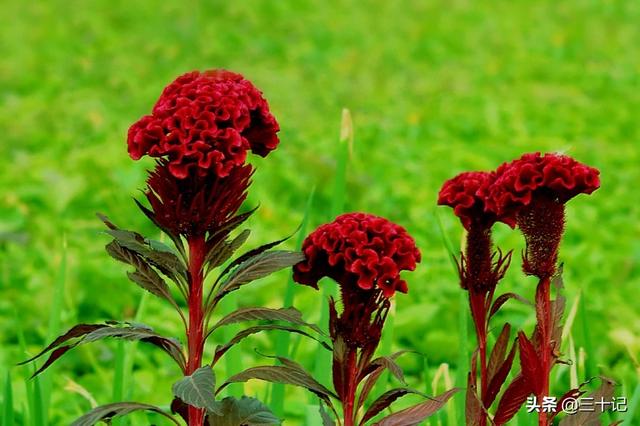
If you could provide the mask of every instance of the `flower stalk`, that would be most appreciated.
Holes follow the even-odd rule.
[[[190,238],[188,242],[189,252],[189,291],[188,298],[189,320],[187,333],[188,349],[187,370],[185,375],[192,375],[197,369],[201,367],[204,347],[204,319],[203,296],[203,281],[204,273],[203,269],[205,254],[205,237],[201,235],[197,235]],[[204,417],[204,410],[189,405],[188,414],[189,426],[202,426]]]

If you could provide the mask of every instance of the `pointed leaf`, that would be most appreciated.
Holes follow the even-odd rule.
[[[539,394],[542,383],[542,368],[535,349],[531,342],[521,330],[518,334],[518,338],[520,362],[522,374],[526,380],[531,386],[534,394]]]
[[[400,366],[396,363],[394,359],[388,356],[384,356],[375,359],[371,362],[366,370],[373,371],[380,367],[384,369],[388,369],[397,380],[406,385],[404,375]],[[368,373],[362,375],[361,380],[365,377]]]
[[[208,418],[208,424],[212,426],[263,426],[280,425],[281,421],[270,411],[270,409],[258,400],[250,397],[243,396],[239,400],[232,397],[224,398],[219,404],[219,413],[209,413]]]
[[[368,420],[372,419],[378,414],[387,408],[398,399],[408,394],[414,394],[423,395],[423,394],[415,390],[408,388],[395,388],[397,389],[392,389],[384,393],[373,402],[368,408],[360,422],[360,426],[364,426]]]
[[[502,426],[511,420],[525,402],[528,396],[533,393],[532,387],[526,380],[522,374],[518,374],[505,391],[498,405],[494,418],[494,422],[496,426]]]
[[[368,372],[369,368],[365,368],[365,371],[359,379],[359,381],[364,379],[364,383],[362,386],[359,397],[358,396],[357,409],[363,406],[369,394],[384,371],[385,371],[388,366],[380,362],[372,371]],[[410,351],[404,351],[399,351],[387,357],[385,357],[393,361],[403,354]]]
[[[225,263],[246,241],[250,234],[250,229],[246,229],[232,240],[222,240],[210,248],[205,259],[205,263],[207,266],[207,272]]]
[[[497,297],[493,303],[490,310],[488,318],[492,318],[506,302],[510,299],[514,299],[519,301],[526,305],[533,306],[531,302],[525,298],[515,293],[506,293]]]
[[[598,420],[600,416],[606,409],[604,404],[594,403],[601,401],[612,401],[614,394],[616,383],[611,379],[601,376],[600,378],[602,382],[601,386],[588,395],[594,401],[593,410],[578,410],[578,412],[572,415],[568,415],[560,421],[559,426],[571,426],[592,425],[597,425],[601,424]]]
[[[256,207],[246,212],[236,216],[229,220],[223,225],[217,228],[214,234],[210,235],[207,239],[207,246],[212,246],[218,241],[222,239],[226,239],[229,233],[230,233],[239,226],[247,220],[258,208],[258,205]]]
[[[212,331],[220,327],[244,321],[264,320],[277,321],[285,321],[292,324],[304,326],[308,326],[318,333],[323,333],[317,326],[308,323],[303,320],[301,312],[292,307],[276,309],[257,307],[239,309],[229,314],[216,323],[212,328]]]
[[[130,231],[116,230],[111,230],[106,232],[114,238],[113,242],[122,250],[130,251],[124,256],[120,253],[114,252],[113,247],[107,246],[107,250],[112,257],[122,262],[130,264],[135,267],[142,261],[155,267],[165,275],[175,281],[185,280],[187,271],[185,264],[182,262],[176,253],[167,246],[159,242],[147,239],[136,233]],[[135,254],[138,259],[133,260],[129,259]]]
[[[123,416],[133,412],[143,410],[155,412],[165,417],[170,420],[175,424],[179,426],[179,423],[171,416],[155,406],[146,404],[131,402],[121,402],[117,403],[109,404],[95,408],[72,423],[71,426],[92,426],[103,420],[107,421],[115,417]]]
[[[514,342],[508,355],[493,376],[490,376],[489,384],[487,388],[487,393],[484,399],[484,406],[489,407],[492,405],[502,386],[504,384],[511,369],[515,355],[516,349],[516,342]]]
[[[467,383],[465,406],[465,419],[467,425],[478,425],[483,412],[483,408],[477,393],[477,383],[475,374],[469,373]]]
[[[510,323],[505,323],[501,332],[490,354],[487,369],[487,376],[489,381],[490,381],[504,361],[507,351],[511,329]]]
[[[133,251],[122,246],[115,240],[106,245],[107,252],[115,259],[132,266],[136,269],[135,272],[127,272],[129,279],[156,296],[171,302],[175,307],[175,302],[166,283],[154,269],[148,265],[142,257]]]
[[[459,391],[459,388],[454,388],[432,399],[392,414],[382,419],[373,425],[376,426],[415,426],[435,413],[446,404],[446,403],[453,395]]]
[[[214,393],[215,385],[215,377],[213,371],[210,366],[205,366],[198,369],[192,374],[183,378],[172,386],[172,391],[174,395],[187,404],[199,408],[203,408],[212,413],[221,414],[221,412],[216,404]]]
[[[258,255],[259,255],[291,238],[291,235],[282,239],[269,243],[263,245],[249,251],[240,256],[231,262],[225,269],[221,274],[221,277],[225,275],[235,267]]]
[[[319,405],[319,410],[321,417],[323,426],[336,426],[335,422],[330,416],[324,408],[324,406],[320,400]]]
[[[278,357],[285,365],[279,366],[262,366],[250,368],[229,378],[226,382],[221,385],[216,392],[217,394],[230,384],[235,383],[242,383],[252,379],[258,379],[273,383],[279,383],[297,386],[305,388],[319,397],[326,403],[331,404],[330,397],[338,398],[333,392],[317,381],[297,363]]]
[[[238,289],[243,285],[268,275],[279,270],[290,267],[305,259],[301,252],[279,251],[271,251],[258,254],[252,257],[239,265],[236,269],[232,271],[227,279],[218,290],[214,298],[214,303],[218,301],[228,293]]]
[[[226,344],[217,346],[214,357],[213,364],[215,365],[218,360],[232,347],[250,335],[263,331],[279,330],[303,335],[319,342],[324,347],[329,350],[331,350],[330,346],[326,343],[306,332],[290,326],[275,324],[267,324],[265,325],[261,325],[250,327],[240,331],[228,342]]]
[[[23,364],[35,360],[53,349],[53,351],[48,359],[40,369],[34,373],[34,377],[42,372],[65,353],[79,345],[96,341],[105,338],[117,338],[127,340],[137,340],[151,344],[160,348],[172,357],[182,369],[184,369],[185,361],[180,344],[175,340],[164,337],[156,333],[150,327],[139,325],[135,326],[127,323],[111,322],[107,324],[81,324],[74,327],[62,336],[58,337],[55,341],[34,357],[22,363]],[[78,339],[68,343],[70,339]]]
[[[565,400],[572,399],[577,399],[581,396],[586,392],[581,390],[580,388],[574,388],[576,389],[571,389],[559,398],[557,402],[556,407],[564,407]],[[552,413],[550,413],[549,420],[553,420],[553,419],[564,410],[560,409]],[[580,385],[583,386],[584,384]]]
[[[93,331],[102,328],[109,326],[105,324],[79,324],[74,326],[64,334],[55,339],[54,341],[40,352],[31,358],[21,362],[17,365],[23,365],[32,361],[36,359],[58,346],[72,339],[80,337],[88,334]]]

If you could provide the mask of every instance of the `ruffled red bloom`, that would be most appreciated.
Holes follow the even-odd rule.
[[[321,226],[307,237],[302,248],[307,259],[294,267],[294,279],[299,283],[317,288],[317,283],[323,276],[331,277],[343,287],[357,288],[365,291],[379,289],[386,298],[391,297],[396,290],[405,293],[409,291],[406,282],[400,278],[400,271],[405,270],[414,270],[421,257],[414,240],[402,227],[380,217],[363,213],[349,213],[337,217],[333,222]]]
[[[485,195],[490,185],[495,179],[495,174],[488,172],[464,172],[446,181],[443,185],[439,193],[438,204],[452,207],[455,213],[460,219],[465,229],[470,230],[472,224],[477,224],[483,227],[487,228],[500,219],[496,213],[486,207],[485,202]]]
[[[277,134],[279,126],[261,93],[253,84],[238,74],[222,70],[201,72],[190,72],[179,77],[164,90],[153,109],[152,114],[143,117],[130,127],[128,134],[128,152],[135,161],[145,155],[167,159],[170,172],[178,178],[184,178],[194,171],[201,177],[212,173],[221,178],[228,176],[232,169],[244,165],[248,149],[263,157],[276,148],[279,142]]]
[[[600,187],[599,171],[564,155],[532,153],[523,155],[520,159],[502,165],[496,170],[497,178],[489,189],[486,201],[489,208],[515,220],[525,237],[526,247],[523,264],[523,269],[527,274],[534,275],[542,279],[551,277],[555,272],[559,247],[564,229],[564,203],[581,193],[590,194]]]
[[[581,193],[590,194],[600,187],[599,171],[564,155],[548,153],[543,156],[538,152],[525,154],[519,159],[501,165],[496,171],[496,179],[489,189],[486,200],[487,209],[497,212],[502,215],[513,218],[521,207],[529,205],[535,193],[543,193],[548,197],[560,203],[564,203]]]

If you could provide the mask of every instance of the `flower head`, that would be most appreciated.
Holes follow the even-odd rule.
[[[302,248],[307,259],[294,267],[294,278],[297,282],[317,288],[317,283],[323,276],[331,277],[344,288],[364,290],[381,290],[384,297],[391,297],[396,290],[405,293],[409,291],[406,282],[400,278],[400,271],[405,270],[414,270],[421,257],[414,240],[402,227],[380,217],[363,213],[348,213],[337,217],[333,222],[321,226],[307,237]]]
[[[247,150],[264,157],[280,143],[277,134],[279,127],[260,91],[250,82],[239,74],[221,70],[200,72],[196,71],[182,75],[164,89],[151,114],[143,117],[131,126],[128,133],[128,150],[131,157],[136,160],[146,155],[167,160],[170,172],[177,178],[185,178],[192,172],[200,176],[213,174],[221,178],[228,176],[233,168],[241,166],[245,163]]]
[[[549,278],[555,273],[559,247],[564,229],[564,204],[572,198],[581,193],[590,194],[600,187],[599,171],[564,155],[532,153],[523,155],[520,159],[501,165],[496,172],[497,178],[488,191],[487,206],[517,223],[526,240],[526,250],[523,261],[523,268],[525,273],[542,278]]]
[[[498,215],[486,206],[484,195],[495,178],[495,174],[488,172],[463,172],[453,178],[446,181],[443,185],[439,193],[438,200],[438,205],[446,205],[454,209],[454,213],[459,217],[465,229],[469,230],[474,223],[484,228],[489,228],[496,221],[501,219]]]
[[[496,171],[496,180],[490,187],[487,196],[487,208],[509,217],[514,217],[520,207],[529,205],[537,193],[563,204],[580,193],[590,194],[600,187],[599,171],[575,160],[568,156],[552,153],[548,153],[543,156],[538,152],[525,154],[519,159],[501,165]]]

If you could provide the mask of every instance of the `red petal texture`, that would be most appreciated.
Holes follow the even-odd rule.
[[[490,186],[495,179],[495,174],[488,172],[464,172],[445,182],[440,190],[438,198],[438,204],[452,207],[455,213],[460,219],[464,227],[469,231],[473,223],[481,225],[484,228],[488,228],[497,220],[502,220],[495,213],[486,207],[485,202],[485,196]]]
[[[404,228],[383,218],[365,213],[348,213],[337,217],[333,222],[320,226],[305,239],[302,249],[307,259],[294,267],[294,279],[299,283],[317,288],[317,282],[323,277],[331,277],[342,286],[352,286],[364,290],[380,289],[387,299],[397,291],[406,293],[408,289],[406,282],[400,278],[400,271],[405,270],[414,270],[421,257],[413,239]]]
[[[135,161],[145,155],[168,160],[169,171],[177,178],[185,178],[193,171],[201,177],[212,173],[221,178],[228,176],[232,169],[244,164],[248,150],[263,157],[276,148],[279,142],[277,134],[279,127],[260,91],[241,75],[223,70],[201,72],[195,71],[182,75],[164,89],[151,114],[143,117],[131,126],[128,133],[128,152]]]
[[[501,165],[496,171],[496,179],[490,187],[485,201],[487,210],[494,212],[514,220],[517,212],[520,208],[531,203],[534,194],[542,192],[558,202],[564,203],[581,193],[590,194],[600,187],[599,171],[575,160],[568,156],[552,153],[548,153],[542,156],[539,152],[525,154],[519,159]]]

